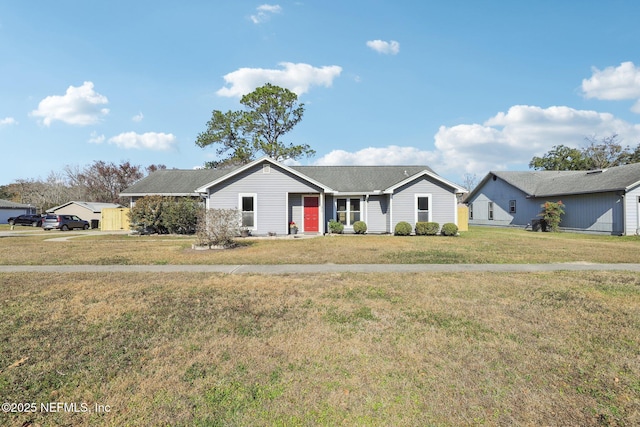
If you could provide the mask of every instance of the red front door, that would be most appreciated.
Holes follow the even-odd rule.
[[[304,197],[304,232],[319,232],[319,197]]]

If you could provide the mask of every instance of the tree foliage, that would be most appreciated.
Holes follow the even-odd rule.
[[[599,139],[594,135],[585,138],[587,145],[581,148],[573,148],[562,145],[555,146],[541,157],[534,156],[529,164],[530,168],[538,170],[587,170],[602,169],[610,167],[640,162],[640,144],[633,150],[628,146],[624,146],[620,143],[618,134],[614,134]]]
[[[289,132],[301,121],[304,111],[304,104],[298,104],[297,95],[287,89],[267,83],[241,98],[240,102],[246,110],[224,112],[217,110],[213,110],[211,119],[207,123],[207,129],[198,135],[195,144],[203,148],[213,145],[217,146],[216,153],[222,160],[206,163],[207,167],[221,167],[245,164],[251,162],[260,154],[268,156],[276,160],[296,159],[315,154],[309,145],[303,144],[299,145],[287,144],[281,141],[282,137]]]
[[[50,172],[46,179],[36,178],[18,179],[7,185],[0,187],[0,198],[32,205],[42,212],[48,209],[74,200],[91,202],[126,203],[119,198],[119,193],[145,175],[144,170],[148,173],[160,169],[166,169],[165,165],[151,165],[145,168],[126,162],[116,164],[112,162],[95,161],[91,164],[83,167],[76,165],[67,165],[62,172]]]
[[[189,198],[178,198],[156,195],[143,197],[137,200],[135,204],[129,212],[129,218],[133,229],[138,232],[146,234],[151,233],[164,234],[168,233],[183,234],[195,234],[200,213],[203,209],[198,200]]]

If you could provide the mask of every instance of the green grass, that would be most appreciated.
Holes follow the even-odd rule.
[[[0,394],[5,402],[74,402],[109,406],[111,412],[0,413],[0,425],[67,425],[163,425],[186,426],[428,425],[447,426],[472,425],[638,425],[640,418],[640,276],[632,273],[562,273],[480,274],[341,274],[279,277],[194,274],[0,274]]]

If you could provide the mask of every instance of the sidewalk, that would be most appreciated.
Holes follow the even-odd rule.
[[[640,272],[640,264],[605,264],[583,263],[556,263],[552,264],[294,264],[272,265],[8,265],[0,266],[0,273],[32,272],[37,273],[117,273],[128,272],[161,273],[212,273],[235,274],[264,274],[268,275],[342,273],[348,272],[359,273],[432,273],[489,272],[515,273],[520,272],[579,271],[625,271]]]

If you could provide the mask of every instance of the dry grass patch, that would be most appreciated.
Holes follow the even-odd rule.
[[[272,277],[195,274],[1,274],[0,337],[0,394],[8,402],[88,402],[112,406],[109,413],[64,413],[0,414],[0,423],[54,425],[455,425],[638,425],[640,419],[640,280],[635,273],[584,273],[492,274],[437,274],[373,275],[347,274]]]
[[[394,236],[354,235],[327,236],[310,239],[275,239],[253,240],[241,239],[239,248],[222,251],[195,251],[191,249],[194,238],[179,236],[148,236],[106,235],[98,232],[61,242],[48,241],[48,238],[69,236],[73,233],[24,233],[17,237],[0,237],[0,264],[91,264],[106,265],[129,264],[278,264],[370,263],[377,264],[399,263],[403,264],[424,263],[446,264],[465,263],[540,263],[563,262],[640,263],[640,238],[635,236],[623,237],[600,236],[566,233],[535,233],[517,229],[484,228],[475,227],[460,237],[422,236],[398,237]]]

